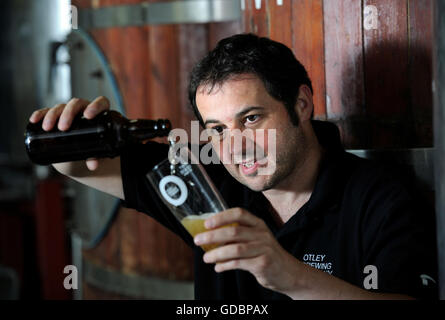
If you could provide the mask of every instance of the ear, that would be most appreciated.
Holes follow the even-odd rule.
[[[314,106],[313,105],[313,98],[312,93],[310,89],[307,85],[301,85],[299,89],[299,91],[295,107],[296,108],[296,112],[301,122],[308,121],[310,121]]]

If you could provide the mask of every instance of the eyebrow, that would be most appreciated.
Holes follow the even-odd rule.
[[[260,110],[264,110],[264,107],[256,106],[249,106],[247,107],[246,107],[242,110],[238,112],[235,116],[237,119],[242,117],[248,113],[252,111]],[[214,119],[209,119],[204,122],[204,127],[208,126],[207,125],[207,124],[216,123],[220,123],[221,121]]]

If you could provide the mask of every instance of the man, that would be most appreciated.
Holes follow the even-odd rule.
[[[205,167],[231,209],[205,220],[208,231],[192,238],[156,196],[145,176],[148,171],[167,156],[168,146],[152,142],[131,148],[117,159],[87,160],[88,171],[82,162],[53,165],[57,170],[85,184],[121,198],[126,206],[145,212],[176,233],[195,249],[195,295],[197,299],[249,299],[384,299],[430,297],[434,294],[435,257],[433,232],[426,216],[416,208],[405,186],[395,179],[389,170],[348,154],[342,150],[338,131],[333,124],[311,120],[313,112],[312,86],[305,70],[286,46],[268,39],[245,33],[222,40],[194,69],[190,78],[189,97],[197,118],[205,128],[213,129],[212,144],[219,159],[223,160],[224,166],[213,164]],[[44,117],[43,128],[48,131],[57,123],[59,130],[67,130],[75,114],[82,112],[88,119],[109,108],[108,101],[101,97],[91,102],[73,98],[68,104],[34,112],[30,120],[35,123]],[[231,133],[248,129],[269,131],[273,129],[276,134],[276,157],[271,157],[270,146],[258,139],[253,142],[265,151],[262,160],[249,156],[244,144],[226,149],[216,142],[234,138]],[[218,243],[223,245],[204,254],[198,245]],[[272,163],[275,169],[273,173],[266,175],[259,174],[260,169]],[[238,223],[225,229],[217,227]]]

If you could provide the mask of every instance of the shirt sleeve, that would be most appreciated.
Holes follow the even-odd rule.
[[[377,285],[376,290],[380,292],[405,294],[416,298],[431,299],[437,298],[437,266],[434,215],[433,207],[428,206],[428,201],[418,201],[422,198],[419,193],[415,194],[415,190],[386,172],[383,176],[376,178],[369,192],[367,211],[363,221],[364,247],[364,265],[375,266]]]
[[[146,176],[151,169],[160,162],[167,158],[168,152],[168,145],[153,142],[128,146],[121,156],[121,173],[125,200],[121,202],[124,207],[130,208],[146,214],[150,216],[167,228],[182,238],[189,246],[193,246],[193,239],[187,232],[162,201],[151,185]]]

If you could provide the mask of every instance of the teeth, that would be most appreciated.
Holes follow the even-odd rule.
[[[254,164],[253,160],[252,162],[242,164],[244,165],[242,166],[246,166],[244,167],[249,168],[253,166]]]

